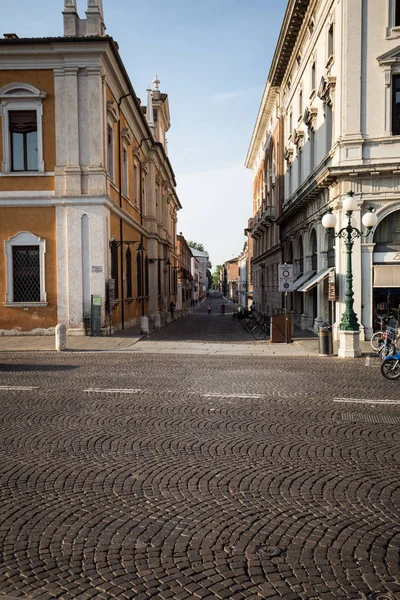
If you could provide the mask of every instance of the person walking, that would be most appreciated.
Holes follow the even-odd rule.
[[[212,306],[211,303],[208,303],[207,308],[208,314],[211,314],[211,310]]]

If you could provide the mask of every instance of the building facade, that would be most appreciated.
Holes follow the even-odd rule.
[[[292,307],[299,327],[315,331],[323,320],[333,323],[334,337],[339,338],[341,319],[345,308],[346,250],[343,239],[331,237],[321,224],[321,217],[331,208],[338,218],[337,231],[348,223],[342,203],[349,191],[354,191],[358,209],[352,215],[352,225],[366,233],[361,223],[362,217],[371,206],[378,218],[378,224],[370,238],[355,239],[352,253],[353,269],[354,309],[358,316],[361,339],[370,337],[376,324],[376,317],[383,310],[399,311],[400,300],[400,4],[392,0],[305,0],[289,0],[269,74],[263,102],[266,111],[277,100],[277,111],[283,123],[283,139],[279,151],[283,159],[284,196],[277,222],[279,226],[283,262],[293,264],[295,277]]]
[[[185,312],[188,311],[193,304],[194,298],[194,278],[192,274],[192,262],[193,256],[191,250],[181,232],[177,237],[178,259],[178,271],[177,269],[178,276],[177,280],[178,284],[177,309]]]
[[[93,295],[100,310],[100,330],[104,333],[134,325],[144,316],[166,315],[170,300],[177,298],[166,264],[177,267],[176,231],[177,211],[181,208],[175,189],[175,177],[167,154],[166,133],[170,125],[168,96],[160,91],[158,78],[147,94],[147,106],[143,107],[135,93],[114,40],[106,34],[101,0],[88,0],[86,19],[79,19],[75,0],[64,0],[64,37],[21,39],[13,33],[0,40],[0,239],[2,250],[0,257],[0,333],[52,333],[57,322],[64,324],[70,334],[84,334],[90,321]]]
[[[199,282],[198,299],[205,297],[207,291],[209,286],[208,282],[207,271],[209,267],[209,254],[205,251],[198,250],[198,248],[190,247],[193,257],[197,260],[196,267],[199,274]]]

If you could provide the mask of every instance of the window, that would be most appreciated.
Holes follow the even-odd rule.
[[[142,260],[141,253],[137,251],[136,258],[136,265],[137,287],[137,297],[142,297],[143,295],[143,287],[142,266]]]
[[[126,149],[127,148],[123,148],[123,194],[128,197],[128,190],[129,192],[128,185],[128,153]]]
[[[6,283],[7,287],[6,294],[6,305],[15,303],[32,304],[46,304],[45,281],[45,240],[29,232],[21,232],[5,242],[6,261],[7,269]]]
[[[302,89],[300,89],[299,94],[299,115],[302,116],[303,114],[303,93]]]
[[[115,244],[111,246],[111,279],[115,279],[115,298],[118,299],[119,297],[119,289],[118,266],[118,246]]]
[[[148,297],[149,295],[149,261],[147,256],[146,255],[145,262],[145,296]]]
[[[108,173],[111,179],[114,180],[114,134],[113,129],[110,124],[107,127],[107,167]]]
[[[9,111],[9,123],[11,154],[11,171],[38,171],[37,122],[36,111]]]
[[[311,66],[311,91],[317,90],[316,89],[316,64],[314,60]]]
[[[139,203],[139,187],[138,170],[138,166],[136,162],[135,161],[134,168],[134,202],[136,207],[138,207]]]
[[[332,56],[333,58],[334,50],[334,25],[333,23],[329,26],[328,33],[328,61]]]
[[[393,75],[392,86],[392,135],[400,135],[400,75]]]
[[[395,7],[395,16],[394,23],[396,27],[400,26],[400,0],[396,0]]]
[[[146,204],[147,200],[146,195],[146,179],[145,175],[143,175],[142,180],[142,202],[141,211],[143,215],[146,215]]]
[[[128,245],[126,252],[126,294],[127,298],[132,298],[132,259],[130,247]]]
[[[318,259],[317,244],[317,239],[315,230],[313,230],[311,234],[311,267],[313,270],[317,270]]]
[[[2,127],[3,156],[2,173],[39,172],[44,173],[42,126],[42,102],[46,94],[33,86],[23,83],[13,83],[0,88]]]

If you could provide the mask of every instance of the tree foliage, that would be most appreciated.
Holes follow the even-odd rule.
[[[213,283],[214,288],[217,288],[219,283],[219,275],[223,265],[216,265],[216,266],[212,275]]]
[[[191,240],[187,241],[188,246],[196,249],[203,252],[205,251],[204,248],[204,244],[195,242]]]

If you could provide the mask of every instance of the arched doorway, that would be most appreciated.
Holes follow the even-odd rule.
[[[394,314],[399,320],[400,310],[400,209],[388,215],[380,222],[375,231],[373,240],[375,245],[373,258],[374,266],[373,295],[373,325],[375,330],[378,328],[377,316],[390,313]]]

